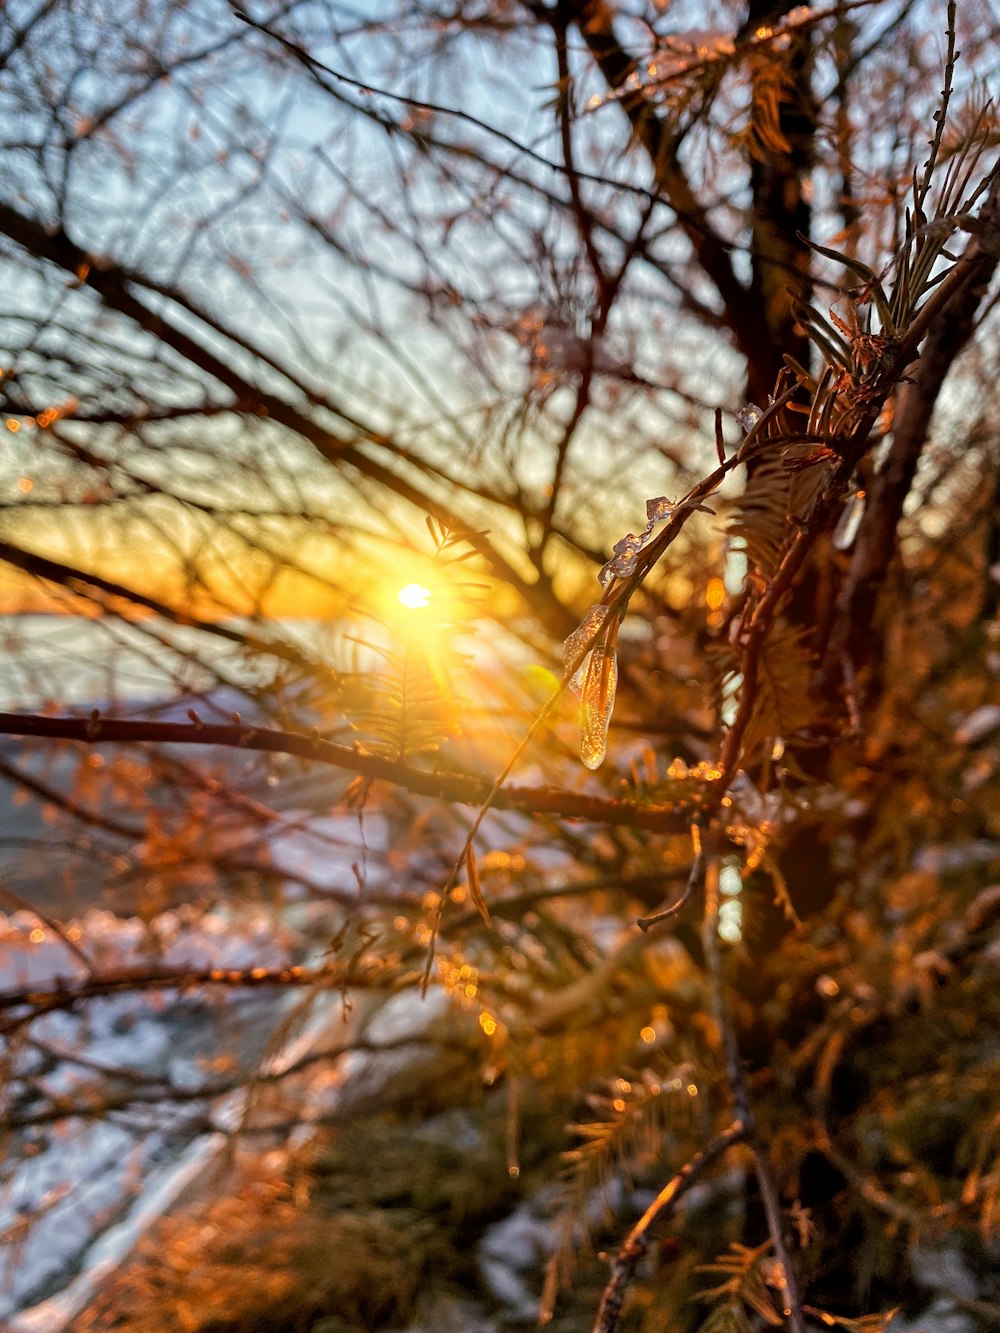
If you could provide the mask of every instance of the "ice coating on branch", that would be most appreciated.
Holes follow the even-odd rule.
[[[649,529],[645,533],[638,535],[629,533],[614,545],[612,559],[603,567],[599,577],[602,586],[606,586],[612,577],[629,577],[635,570],[638,555],[649,536]]]
[[[625,559],[632,559],[642,547],[646,534],[638,535],[630,533],[614,544],[613,551],[615,556]]]
[[[763,411],[755,404],[750,402],[736,412],[737,423],[746,435],[758,424],[763,415]]]
[[[585,649],[591,646],[610,609],[607,605],[597,604],[590,607],[585,614],[579,626],[568,636],[563,645],[563,659],[564,671],[569,671]],[[582,693],[586,671],[590,658],[589,653],[576,668],[569,682],[570,687],[579,698]]]
[[[594,770],[600,766],[606,756],[607,736],[614,705],[618,674],[615,648],[602,644],[594,648],[590,655],[583,690],[581,744],[580,751],[581,760],[587,768]]]
[[[639,553],[651,537],[656,524],[670,519],[678,506],[665,495],[646,500],[647,524],[642,534],[629,533],[614,545],[612,558],[602,567],[598,577],[602,587],[606,587],[615,578],[627,578],[634,574]]]

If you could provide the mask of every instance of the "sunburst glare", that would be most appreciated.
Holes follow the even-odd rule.
[[[397,593],[398,601],[409,610],[418,610],[426,608],[429,604],[431,599],[430,589],[420,583],[410,583],[401,588]]]

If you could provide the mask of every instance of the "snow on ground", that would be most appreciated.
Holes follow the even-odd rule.
[[[78,1117],[26,1125],[12,1136],[0,1182],[0,1233],[8,1240],[0,1264],[0,1316],[7,1316],[57,1283],[95,1236],[110,1226],[139,1194],[149,1170],[175,1156],[203,1111],[201,1105],[153,1102],[91,1121]],[[6,1115],[27,1119],[62,1105],[76,1110],[104,1093],[151,1090],[167,1079],[188,1087],[205,1082],[212,1053],[213,1004],[200,996],[165,993],[111,995],[71,1010],[57,1010],[32,1023],[24,1043],[12,1041],[4,1097]],[[237,926],[214,915],[186,923],[182,913],[168,913],[150,925],[94,910],[69,925],[70,938],[76,939],[101,970],[147,963],[225,967],[274,966],[290,961],[291,937],[262,914],[251,915]],[[0,953],[3,990],[71,982],[87,976],[84,962],[28,911],[0,918]],[[156,940],[158,957],[150,959],[149,940]]]
[[[194,1185],[228,1142],[228,1132],[242,1122],[249,1094],[237,1089],[212,1102],[211,1121],[220,1127],[217,1131],[190,1136],[180,1152],[172,1151],[162,1163],[151,1153],[149,1167],[120,1212],[119,1221],[103,1229],[92,1227],[70,1258],[71,1267],[64,1262],[62,1282],[50,1297],[20,1308],[8,1326],[10,1333],[62,1333],[76,1314],[93,1298],[100,1286],[129,1255],[146,1229],[167,1211],[190,1185]],[[308,1024],[278,1057],[267,1061],[268,1072],[278,1073],[294,1064],[330,1026],[330,1003],[315,1009]],[[74,1162],[73,1154],[64,1153],[60,1165],[63,1170]],[[66,1281],[66,1274],[77,1271],[72,1280]]]
[[[226,1137],[210,1127],[230,1128],[239,1122],[244,1095],[237,1091],[213,1100],[169,1101],[157,1095],[168,1082],[175,1090],[197,1088],[233,1072],[229,1060],[252,1072],[265,1056],[271,1035],[302,994],[292,990],[219,991],[197,990],[115,994],[45,1015],[31,1025],[25,1041],[9,1041],[2,1102],[6,1116],[29,1120],[56,1104],[75,1110],[111,1093],[138,1100],[93,1120],[77,1116],[25,1125],[11,1134],[0,1173],[0,1317],[25,1333],[55,1333],[78,1310],[102,1275],[119,1263],[139,1236],[216,1153]],[[327,907],[291,901],[281,910],[167,911],[147,922],[92,908],[64,926],[68,944],[27,910],[0,916],[0,991],[80,982],[89,971],[75,944],[101,973],[135,965],[235,969],[284,966],[317,957]],[[284,868],[340,890],[357,893],[357,819],[324,818],[289,830],[275,843],[275,860]],[[269,1071],[291,1063],[340,1018],[340,1004],[334,999],[314,1006],[308,1025],[277,1057],[267,1056]],[[372,835],[385,835],[373,820]]]

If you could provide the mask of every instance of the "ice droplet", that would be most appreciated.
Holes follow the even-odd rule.
[[[614,545],[612,557],[600,571],[599,581],[605,588],[612,578],[627,578],[635,572],[637,557],[649,535],[648,530],[640,535],[629,533]]]
[[[615,544],[613,548],[613,555],[621,560],[634,560],[645,540],[644,536],[629,533]]]
[[[656,523],[668,520],[672,517],[676,505],[667,496],[661,496],[649,499],[646,502],[647,531],[651,532]]]
[[[563,661],[564,671],[574,668],[572,677],[569,682],[570,687],[577,696],[581,697],[586,670],[590,659],[589,653],[574,669],[575,663],[585,649],[591,646],[610,609],[607,605],[597,604],[590,607],[585,614],[579,626],[568,636],[563,645]]]
[[[758,424],[763,415],[763,411],[755,404],[750,402],[736,412],[737,423],[746,435]]]
[[[669,520],[673,515],[677,507],[667,496],[658,496],[646,501],[647,524],[642,534],[629,533],[614,545],[612,557],[602,568],[598,576],[601,586],[606,587],[615,578],[628,578],[635,572],[638,555],[649,540],[657,523]]]
[[[605,759],[608,731],[614,706],[618,675],[616,652],[614,648],[601,644],[594,648],[590,656],[583,692],[581,745],[580,752],[582,763],[591,770],[597,769]]]

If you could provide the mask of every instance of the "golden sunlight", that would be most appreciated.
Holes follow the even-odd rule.
[[[400,603],[405,607],[411,610],[425,609],[429,604],[431,597],[430,589],[418,583],[410,583],[399,590],[397,596]]]

